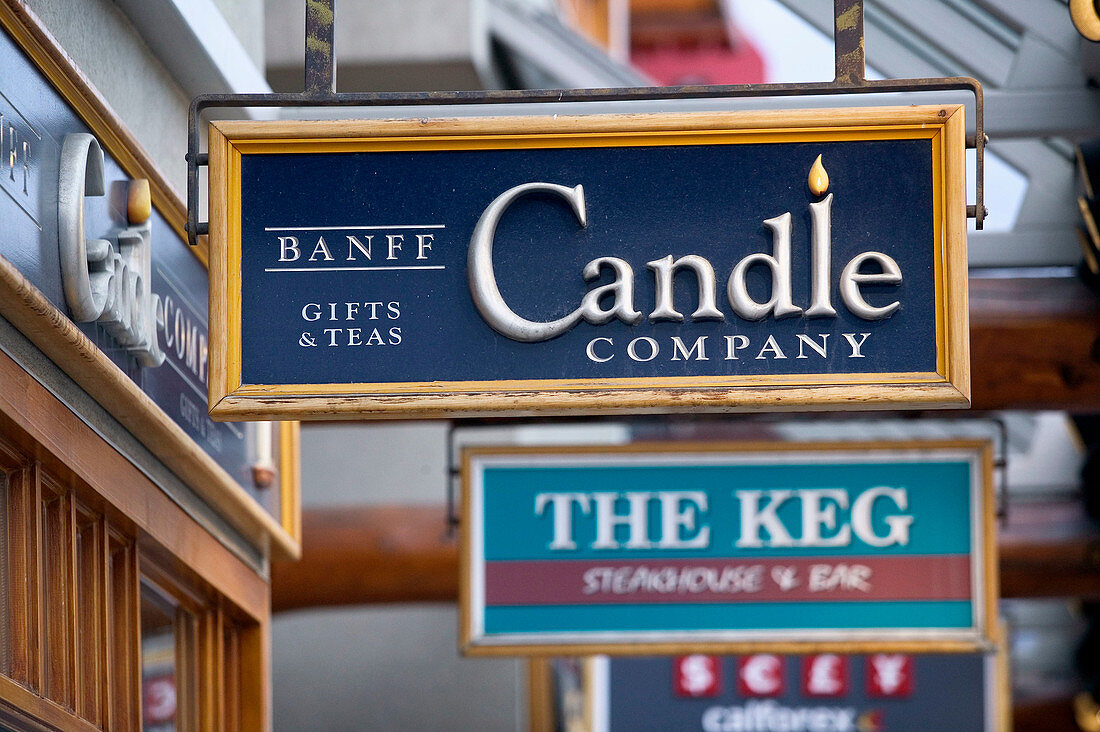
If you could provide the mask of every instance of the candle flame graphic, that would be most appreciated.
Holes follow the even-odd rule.
[[[808,184],[811,191],[814,195],[819,196],[823,195],[828,190],[829,184],[829,176],[822,163],[822,156],[818,155],[809,172],[808,179]]]

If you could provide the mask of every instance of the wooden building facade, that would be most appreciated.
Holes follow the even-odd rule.
[[[185,244],[185,206],[167,178],[39,18],[17,0],[0,6],[0,391],[0,727],[20,729],[268,729],[270,725],[269,561],[299,554],[297,424],[214,424],[206,414],[207,305],[205,251]]]

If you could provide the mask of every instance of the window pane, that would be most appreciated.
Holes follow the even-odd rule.
[[[108,604],[109,659],[107,666],[111,684],[110,705],[112,722],[118,729],[132,730],[137,728],[140,691],[138,637],[134,635],[139,608],[139,592],[136,574],[137,570],[134,549],[127,538],[115,532],[108,532],[109,560],[109,593],[111,600]]]
[[[9,569],[8,559],[11,555],[9,544],[8,477],[6,473],[0,472],[0,674],[11,676],[12,628],[10,610],[9,583]]]
[[[241,667],[239,630],[233,622],[227,619],[224,630],[223,641],[222,697],[223,705],[223,728],[227,730],[240,730],[241,724],[240,703],[241,699]]]
[[[141,649],[142,671],[142,729],[152,732],[174,732],[177,728],[178,690],[176,667],[176,607],[153,588],[143,584],[141,590]]]
[[[96,516],[82,508],[78,508],[78,522],[75,551],[76,563],[75,574],[77,605],[77,633],[75,641],[76,657],[78,666],[77,713],[83,718],[98,726],[101,722],[101,704],[103,691],[106,644],[103,631],[107,604],[104,594],[102,578],[104,570],[101,526]]]
[[[46,697],[65,707],[73,708],[72,682],[74,661],[71,645],[74,639],[70,624],[74,613],[70,589],[72,538],[70,534],[70,523],[67,519],[68,501],[59,494],[42,502],[43,554],[43,591],[42,600],[44,620],[43,639],[45,666]],[[44,482],[43,492],[47,493]]]

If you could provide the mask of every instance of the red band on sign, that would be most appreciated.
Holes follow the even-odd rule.
[[[967,600],[971,594],[970,558],[966,555],[910,555],[886,557],[774,558],[756,561],[721,559],[684,560],[584,561],[492,561],[485,564],[486,605],[534,605],[776,602],[942,600]]]

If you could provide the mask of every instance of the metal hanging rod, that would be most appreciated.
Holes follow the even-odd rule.
[[[976,149],[975,204],[966,206],[967,217],[975,219],[975,229],[982,230],[987,213],[984,204],[984,150],[983,91],[980,81],[971,77],[947,77],[873,80],[865,79],[864,0],[834,0],[835,79],[831,82],[668,86],[593,89],[336,93],[335,0],[306,0],[305,90],[298,93],[217,94],[197,95],[190,104],[188,127],[187,224],[188,242],[195,246],[198,236],[208,234],[208,222],[198,222],[198,167],[208,165],[208,155],[200,152],[199,122],[202,111],[214,108],[257,107],[408,107],[522,103],[537,104],[693,99],[783,97],[910,92],[971,91],[975,99],[975,135],[967,138],[967,146]]]

